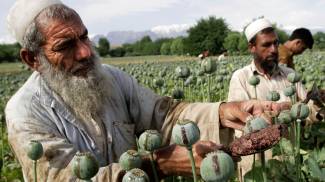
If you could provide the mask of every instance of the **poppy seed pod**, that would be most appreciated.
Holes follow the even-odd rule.
[[[228,181],[228,180],[234,173],[234,163],[230,155],[222,151],[218,151],[216,152],[212,152],[208,154],[207,155],[202,161],[200,168],[200,171],[202,179],[207,182],[221,182]]]
[[[178,145],[189,147],[190,147],[199,140],[200,136],[200,131],[198,127],[197,128],[197,124],[192,121],[188,120],[178,120],[176,124],[173,128],[172,133],[172,140]]]
[[[284,111],[283,111],[279,114],[278,119],[279,123],[284,124],[290,124],[292,122],[292,118],[290,112],[291,111],[286,110]]]
[[[296,92],[296,90],[295,86],[291,85],[292,86],[286,87],[283,91],[285,96],[289,97],[293,96]]]
[[[188,77],[189,75],[190,77],[190,69],[187,67],[182,66],[178,66],[177,68],[176,66],[175,72],[177,77],[179,78],[183,78],[183,79]]]
[[[272,101],[276,101],[280,100],[280,94],[278,92],[274,91],[271,91],[267,93],[266,98],[267,100]]]
[[[154,130],[147,130],[141,134],[139,138],[139,144],[140,148],[147,151],[152,152],[160,147],[161,147],[162,141],[162,137],[160,133],[158,131]]]
[[[293,105],[290,112],[291,113],[291,117],[294,119],[299,119],[303,120],[307,118],[309,115],[309,109],[307,105],[300,103],[296,103],[298,104]]]
[[[75,176],[76,176],[80,179],[85,180],[89,180],[96,175],[99,169],[99,166],[97,160],[88,152],[84,153],[77,153],[73,159],[72,168],[72,170]]]
[[[136,168],[140,168],[142,163],[142,160],[138,152],[134,150],[128,150],[128,151],[123,153],[120,157],[119,159],[119,163],[123,170],[129,171],[130,170]]]
[[[136,168],[134,169],[133,169],[127,172],[124,176],[122,180],[122,182],[149,182],[149,178],[147,174],[142,170],[137,168]]]
[[[172,94],[172,98],[175,99],[184,99],[185,95],[184,97],[184,93],[183,90],[179,89],[180,88],[175,88],[174,90],[173,88]]]
[[[291,83],[296,83],[300,81],[302,77],[301,74],[300,74],[296,72],[292,72],[293,73],[289,73],[287,76],[287,80]]]
[[[259,80],[258,76],[254,75],[250,77],[248,81],[250,85],[255,86],[257,86],[260,82],[260,78]]]
[[[210,74],[216,71],[217,68],[216,61],[215,61],[210,58],[207,58],[203,60],[201,64],[201,69],[202,69],[204,73],[209,74]]]
[[[267,127],[268,125],[268,124],[264,119],[260,117],[257,117],[253,119],[248,121],[243,129],[245,134],[247,134],[253,132],[258,131],[262,129]]]
[[[153,81],[154,86],[157,88],[159,88],[163,86],[164,84],[164,80],[161,78],[155,78]]]
[[[33,140],[31,140],[29,144],[27,146],[27,155],[30,159],[35,161],[41,158],[43,154],[43,148],[41,143],[37,141]]]

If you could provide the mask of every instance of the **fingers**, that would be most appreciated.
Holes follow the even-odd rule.
[[[203,158],[204,158],[206,154],[212,152],[220,150],[226,151],[227,150],[225,146],[221,144],[217,144],[211,141],[200,141],[196,143],[193,147],[193,148],[196,152],[197,154]]]
[[[245,125],[242,121],[238,122],[234,121],[225,121],[223,125],[225,127],[232,128],[238,130],[242,130],[242,129]]]
[[[291,108],[291,104],[290,102],[286,102],[276,103],[273,102],[271,107],[272,111],[274,111],[278,113],[284,110],[289,110]]]

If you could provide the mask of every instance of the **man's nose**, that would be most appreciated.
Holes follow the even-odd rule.
[[[91,49],[89,45],[79,40],[77,43],[77,49],[75,54],[76,58],[76,60],[79,60],[77,61],[87,59],[91,57]]]
[[[270,47],[270,51],[273,53],[277,53],[278,52],[278,48],[277,44],[272,44]]]

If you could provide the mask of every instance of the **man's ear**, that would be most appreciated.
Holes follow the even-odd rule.
[[[20,51],[20,56],[23,62],[27,64],[31,69],[38,71],[40,64],[38,57],[32,52],[25,48],[22,48]]]
[[[255,53],[256,52],[256,48],[255,44],[249,42],[248,45],[248,49],[250,52],[251,53]]]

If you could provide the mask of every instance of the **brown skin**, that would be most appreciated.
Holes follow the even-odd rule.
[[[256,42],[254,44],[250,43],[249,44],[249,50],[254,56],[254,61],[258,71],[267,75],[267,76],[271,76],[272,73],[270,72],[272,67],[277,64],[278,58],[278,38],[275,32],[273,31],[274,32],[264,33],[258,33],[256,38]]]
[[[285,42],[284,46],[290,50],[294,55],[298,55],[303,53],[307,48],[307,45],[300,39],[295,39],[290,41],[290,40]]]
[[[91,43],[88,37],[88,33],[86,28],[79,17],[75,16],[71,17],[69,21],[63,22],[55,20],[50,20],[42,24],[41,31],[45,37],[45,41],[41,47],[44,51],[45,55],[53,66],[58,69],[62,69],[66,71],[71,73],[76,76],[81,76],[85,77],[90,69],[94,64],[88,60],[92,57],[91,47]],[[22,58],[25,63],[30,67],[35,70],[41,72],[40,67],[39,61],[38,57],[31,52],[24,48],[20,52]]]

